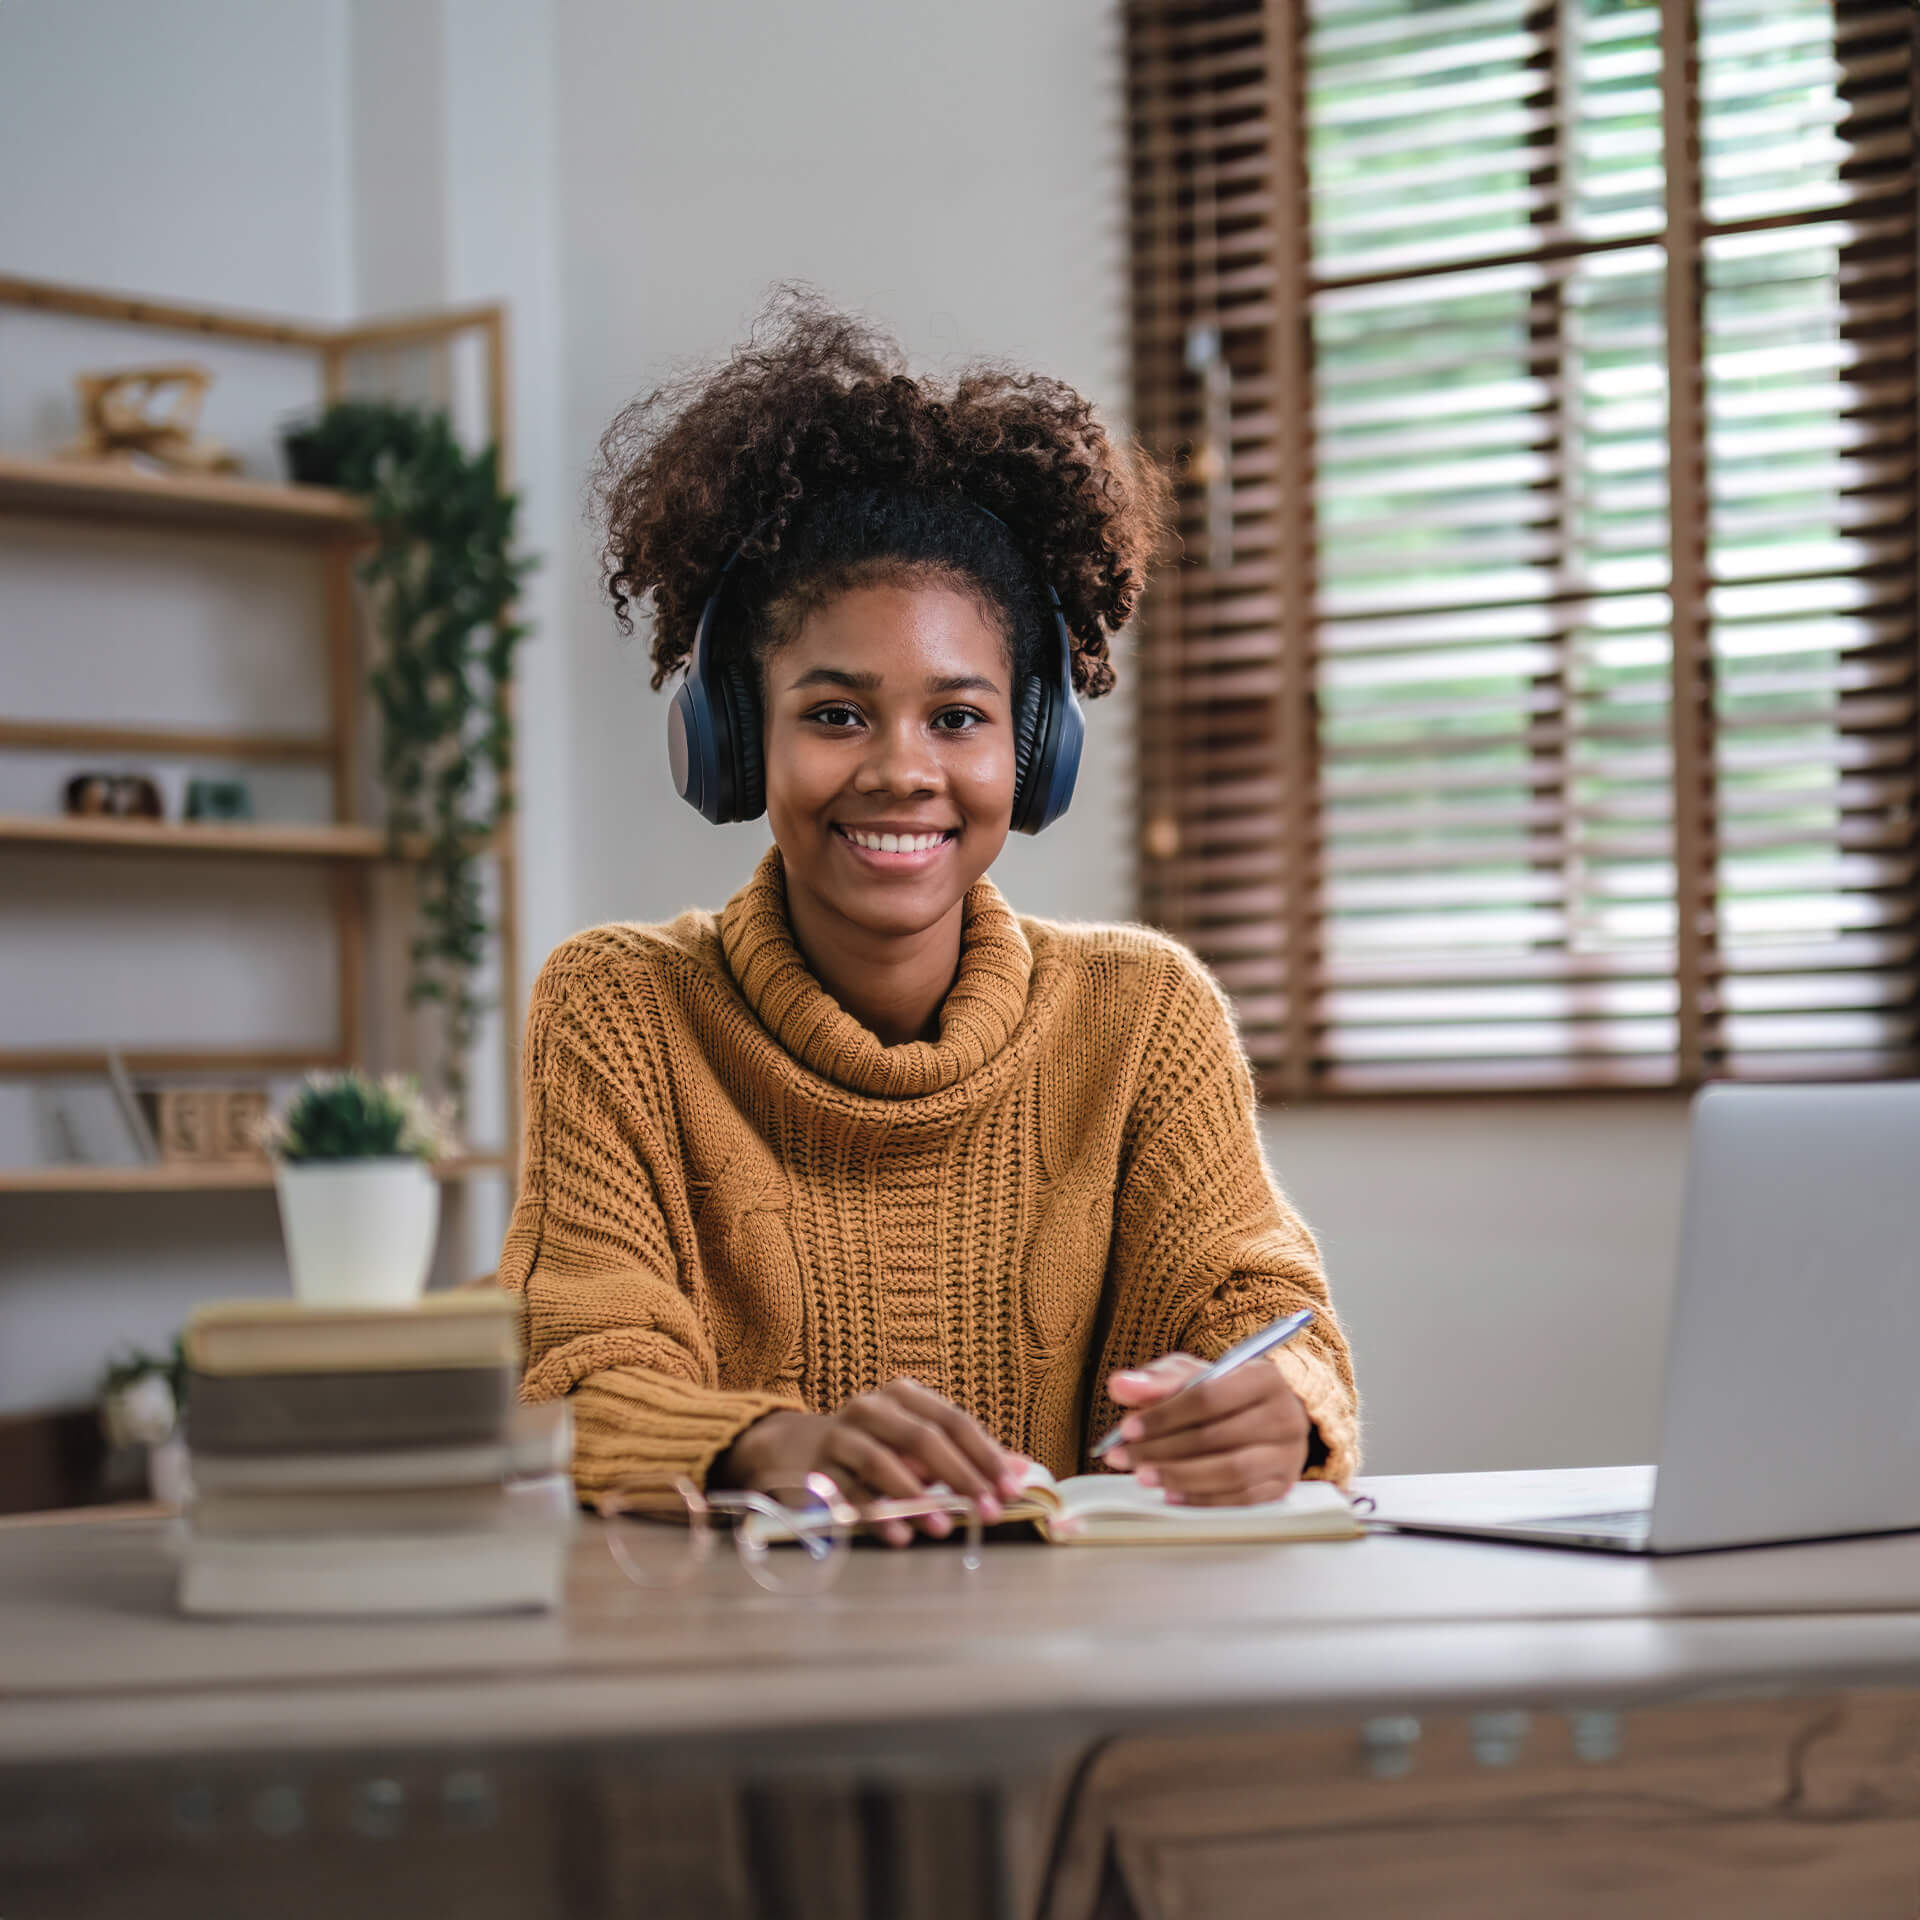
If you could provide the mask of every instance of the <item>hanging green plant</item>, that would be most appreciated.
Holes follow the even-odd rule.
[[[468,453],[444,414],[375,401],[344,400],[283,436],[295,481],[335,486],[365,497],[375,534],[375,549],[360,571],[370,591],[380,644],[368,681],[382,722],[379,759],[390,837],[424,840],[418,871],[420,929],[412,943],[408,1004],[437,1003],[443,1015],[443,1083],[456,1096],[465,1090],[463,1063],[486,1007],[473,988],[489,932],[478,860],[512,802],[510,688],[515,650],[527,631],[512,609],[533,560],[513,551],[519,500],[501,486],[497,448]]]

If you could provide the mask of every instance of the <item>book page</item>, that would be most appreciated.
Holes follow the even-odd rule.
[[[1003,1503],[1003,1519],[1007,1521],[1033,1520],[1059,1510],[1061,1484],[1042,1463],[1025,1461],[1021,1491]],[[952,1491],[945,1482],[936,1482],[927,1490],[934,1495],[950,1495]]]
[[[1041,1463],[1029,1461],[1026,1465],[1020,1494],[1005,1504],[1005,1516],[1013,1520],[1057,1511],[1062,1503],[1061,1490],[1063,1485]]]
[[[1116,1524],[1150,1523],[1159,1528],[1240,1534],[1251,1527],[1284,1532],[1291,1524],[1313,1529],[1331,1519],[1351,1519],[1350,1503],[1339,1487],[1324,1481],[1301,1481],[1281,1500],[1253,1505],[1213,1506],[1168,1505],[1162,1489],[1142,1487],[1132,1475],[1102,1474],[1073,1477],[1059,1484],[1060,1505],[1067,1516],[1082,1521],[1094,1519]]]

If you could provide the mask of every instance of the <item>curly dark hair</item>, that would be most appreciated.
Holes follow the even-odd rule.
[[[1052,584],[1073,640],[1073,682],[1089,698],[1114,685],[1108,642],[1131,615],[1169,520],[1170,489],[1159,469],[1131,443],[1111,440],[1082,395],[1060,381],[986,362],[943,379],[909,377],[898,344],[801,287],[782,287],[770,300],[750,341],[723,363],[681,375],[625,409],[604,434],[593,495],[605,528],[604,579],[622,629],[631,632],[633,602],[652,598],[654,688],[688,659],[702,608],[732,554],[722,645],[746,645],[757,657],[790,636],[823,601],[858,585],[905,578],[947,580],[974,594],[1004,628],[1017,674],[1026,674],[1050,624],[1039,582]]]

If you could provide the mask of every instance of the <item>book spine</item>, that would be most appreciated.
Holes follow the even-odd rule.
[[[436,1488],[400,1488],[361,1490],[305,1489],[273,1493],[208,1492],[196,1494],[185,1514],[191,1540],[272,1541],[370,1536],[382,1539],[431,1537],[452,1538],[506,1532],[568,1532],[576,1519],[573,1489],[566,1476],[550,1475],[534,1480]]]
[[[500,1367],[408,1372],[227,1375],[189,1372],[186,1397],[186,1435],[191,1451],[223,1455],[293,1453],[495,1444],[506,1441],[516,1381],[512,1368]]]
[[[180,1609],[189,1614],[335,1617],[379,1615],[453,1615],[556,1608],[563,1594],[566,1540],[502,1536],[474,1541],[442,1542],[355,1542],[341,1552],[329,1541],[316,1553],[311,1542],[221,1542],[188,1544],[181,1562],[178,1595]]]

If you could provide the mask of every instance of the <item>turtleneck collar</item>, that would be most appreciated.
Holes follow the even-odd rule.
[[[796,945],[788,918],[783,860],[776,847],[766,854],[753,878],[724,908],[718,922],[729,972],[765,1029],[790,1055],[819,1076],[865,1096],[917,1098],[955,1085],[986,1064],[1010,1039],[1025,1011],[1033,953],[1013,913],[993,883],[983,877],[970,889],[964,901],[959,972],[941,1008],[938,1040],[886,1046],[824,991]]]

